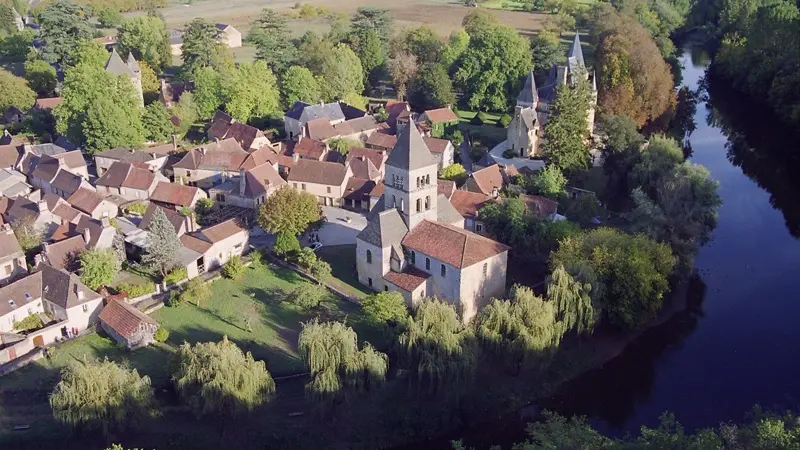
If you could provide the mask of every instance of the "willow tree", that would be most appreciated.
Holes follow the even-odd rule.
[[[473,376],[476,363],[476,351],[473,331],[463,324],[453,305],[430,297],[420,303],[405,332],[399,338],[400,346],[405,350],[405,354],[411,367],[417,374],[417,380],[420,385],[427,385],[430,392],[434,393],[447,389],[456,390]]]
[[[179,367],[172,379],[182,400],[189,405],[198,417],[208,414],[224,414],[235,415],[249,411],[270,401],[275,391],[275,384],[263,361],[256,361],[249,352],[245,353],[225,337],[219,342],[198,343],[193,346],[185,342],[178,350]]]
[[[149,377],[139,375],[137,371],[107,360],[86,362],[68,367],[63,371],[61,380],[56,386],[49,399],[55,420],[77,428],[100,429],[105,436],[112,429],[122,429],[129,425],[133,425],[150,414],[153,403],[153,394]]]
[[[363,348],[359,349],[357,335],[353,329],[339,322],[320,322],[316,319],[304,324],[298,340],[298,348],[311,373],[311,381],[306,384],[306,391],[313,399],[327,402],[335,399],[342,393],[344,386],[359,391],[368,391],[377,387],[385,381],[388,368],[388,359],[385,354],[377,351],[367,342]]]
[[[559,265],[548,278],[547,291],[547,296],[554,305],[558,319],[563,327],[565,332],[574,329],[578,334],[591,333],[597,320],[597,314],[594,308],[590,294],[592,287],[590,283],[583,283],[570,275],[563,265]]]
[[[479,341],[482,347],[514,368],[517,373],[522,370],[546,364],[554,349],[558,346],[564,333],[564,326],[558,321],[555,305],[534,294],[530,288],[515,285],[511,299],[505,300],[494,299],[479,314],[476,328]]]

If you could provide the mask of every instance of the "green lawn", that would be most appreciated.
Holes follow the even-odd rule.
[[[338,289],[356,298],[362,298],[372,293],[372,292],[358,281],[356,267],[355,252],[356,248],[355,245],[342,245],[340,246],[329,246],[320,248],[317,252],[317,256],[327,262],[331,265],[333,277],[329,282]]]

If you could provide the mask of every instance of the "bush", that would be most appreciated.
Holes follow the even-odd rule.
[[[332,270],[330,264],[323,260],[317,259],[311,268],[311,273],[317,280],[322,281],[326,281],[330,278],[332,274]]]
[[[514,158],[520,155],[513,149],[509,148],[504,151],[502,155],[505,158]]]
[[[273,249],[276,254],[281,257],[285,257],[300,250],[300,246],[299,242],[294,234],[287,232],[278,232],[276,240]]]
[[[223,276],[230,279],[236,280],[240,278],[244,274],[245,268],[244,264],[242,262],[240,257],[237,255],[230,258],[229,261],[224,264],[222,271]]]
[[[507,114],[503,114],[497,122],[496,126],[503,128],[507,128],[511,122],[512,118],[509,114],[505,113]]]
[[[305,247],[300,251],[295,253],[293,258],[296,264],[302,267],[307,270],[312,268],[317,261],[317,256],[311,248]]]
[[[163,327],[159,327],[155,333],[154,335],[154,339],[158,342],[162,343],[166,342],[169,336],[169,331]]]
[[[305,310],[308,310],[318,306],[329,294],[327,290],[323,285],[312,283],[303,282],[293,289],[287,296],[286,301],[299,307]]]
[[[183,298],[178,290],[170,291],[166,300],[165,301],[165,305],[168,307],[175,307],[179,305],[183,302]]]
[[[44,325],[38,314],[30,314],[25,318],[20,321],[13,321],[12,327],[15,331],[24,332],[22,331],[35,330],[40,328]]]
[[[125,208],[125,210],[128,214],[132,214],[142,216],[144,215],[147,209],[147,204],[141,202],[135,203],[130,205]]]
[[[126,283],[120,284],[117,288],[118,291],[126,293],[130,298],[135,298],[144,295],[153,293],[155,290],[155,285],[152,281],[147,281],[142,283],[137,284],[131,283]]]
[[[480,126],[484,124],[482,113],[478,113],[470,120],[470,124],[473,125]]]
[[[123,21],[123,17],[120,11],[112,8],[103,8],[97,11],[96,17],[100,25],[106,28],[112,28],[116,27]]]
[[[181,281],[182,281],[188,277],[187,270],[186,268],[176,268],[164,277],[164,282],[168,285],[176,284]]]
[[[260,250],[253,250],[249,255],[251,263],[251,268],[255,269],[259,269],[263,267],[264,263],[264,257]]]

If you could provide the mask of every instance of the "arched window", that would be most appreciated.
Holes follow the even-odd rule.
[[[430,209],[430,196],[426,196],[425,201],[425,209],[428,210]]]
[[[396,197],[394,194],[392,197],[392,207],[396,207],[397,204]]]
[[[416,187],[419,188],[421,184],[421,179],[422,178],[418,177],[416,179]]]
[[[426,257],[426,259],[425,266],[426,270],[430,270],[430,259]]]
[[[370,264],[372,263],[372,255],[371,250],[367,250],[366,255],[366,261],[369,265]]]
[[[446,266],[443,264],[441,264],[441,276],[444,277],[445,277],[446,273]]]
[[[483,277],[485,278],[487,277],[488,267],[488,263],[484,263],[483,266],[482,271],[483,269]]]
[[[421,199],[417,198],[419,199],[416,199],[416,212],[420,212],[421,208]]]
[[[425,180],[425,184],[428,185],[430,184],[430,175],[426,175]]]
[[[413,266],[415,263],[416,257],[415,257],[416,255],[414,251],[412,251],[411,254],[411,262]]]

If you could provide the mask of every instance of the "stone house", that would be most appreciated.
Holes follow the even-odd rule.
[[[202,273],[208,270],[213,270],[225,264],[231,257],[244,255],[249,245],[249,230],[242,226],[237,219],[230,219],[225,222],[190,233],[181,236],[181,241],[184,246],[200,255],[192,269],[187,269],[187,272]]]
[[[148,230],[154,215],[157,209],[161,209],[164,213],[169,221],[173,226],[177,235],[181,236],[189,232],[194,231],[197,227],[192,215],[184,215],[180,212],[170,208],[161,206],[155,202],[151,202],[148,207],[138,226],[139,230]]]
[[[419,118],[419,122],[426,123],[431,129],[432,134],[436,136],[442,136],[447,132],[456,127],[459,122],[459,118],[449,106],[447,107],[424,111]]]
[[[351,166],[338,163],[301,159],[295,163],[289,174],[287,181],[293,188],[311,193],[316,196],[321,204],[328,206],[341,206],[347,182],[352,175]]]
[[[445,196],[438,193],[438,185],[436,181],[437,163],[415,125],[409,125],[400,131],[397,144],[386,162],[386,173],[383,196],[371,213],[371,217],[366,227],[357,235],[356,258],[359,281],[375,290],[396,291],[401,293],[409,306],[415,306],[425,297],[434,296],[451,302],[457,306],[465,322],[470,321],[490,298],[504,296],[505,287],[508,247],[477,234],[464,230],[464,219]]]
[[[221,183],[230,178],[239,174],[239,170],[251,155],[243,149],[235,139],[230,138],[218,142],[205,145],[188,151],[186,155],[178,162],[173,165],[175,181],[187,185],[207,189]]]
[[[429,137],[422,137],[437,162],[438,171],[440,171],[454,163],[455,149],[451,141],[444,139]]]
[[[370,201],[370,194],[381,180],[383,176],[382,172],[376,167],[375,162],[383,166],[383,157],[379,154],[377,158],[365,152],[374,152],[367,149],[361,149],[367,151],[354,154],[348,152],[347,163],[353,175],[348,179],[345,189],[343,206],[346,208],[351,208],[356,210],[367,211],[371,210]]]
[[[242,46],[242,34],[237,29],[230,25],[222,23],[215,23],[216,27],[218,31],[217,40],[219,43],[231,48],[238,48]]]
[[[158,176],[149,170],[146,165],[141,165],[138,163],[118,162],[114,162],[109,168],[96,182],[98,192],[102,195],[117,195],[129,201],[149,199],[158,182],[164,180],[164,176]]]
[[[28,180],[24,174],[12,169],[1,168],[0,171],[0,195],[12,198],[20,196],[25,196],[31,193],[33,187],[25,181]]]
[[[179,210],[185,207],[193,209],[200,198],[208,198],[208,195],[202,190],[196,187],[182,185],[165,181],[159,181],[156,186],[150,197],[150,201],[175,210]]]
[[[46,144],[23,145],[23,153],[18,163],[15,167],[24,174],[30,176],[40,162],[46,161],[53,159],[59,161],[59,167],[81,177],[86,180],[89,180],[88,167],[81,151],[77,150],[66,150],[63,146],[55,144],[50,143]]]
[[[496,198],[503,186],[508,180],[506,175],[501,167],[497,163],[474,172],[471,174],[461,189],[490,196]]]
[[[221,111],[217,111],[208,129],[207,134],[210,141],[222,141],[228,139],[233,139],[237,141],[245,151],[250,151],[257,150],[265,146],[273,147],[273,145],[264,133],[264,132],[252,126],[243,123],[237,122],[229,115]]]
[[[28,272],[24,253],[10,225],[4,223],[0,228],[0,285],[6,284],[10,281]]]
[[[114,162],[136,163],[147,166],[148,170],[155,173],[161,171],[164,167],[168,158],[168,154],[162,153],[156,153],[126,148],[119,147],[98,153],[94,157],[98,176],[102,176],[111,166]]]
[[[131,53],[128,54],[127,61],[123,61],[114,47],[105,66],[105,70],[118,75],[122,75],[129,78],[134,88],[135,93],[142,107],[144,107],[143,91],[142,84],[142,74],[141,69],[136,60]]]
[[[6,223],[20,222],[28,224],[38,230],[42,231],[44,239],[48,239],[63,220],[51,211],[46,200],[33,201],[24,197],[19,197],[8,200],[3,216]]]
[[[74,208],[83,213],[95,219],[110,218],[115,218],[118,214],[118,209],[117,205],[103,198],[95,191],[84,188],[80,188],[67,198],[67,202]]]
[[[469,231],[483,235],[487,234],[484,223],[480,221],[478,211],[494,198],[487,195],[461,190],[457,190],[452,193],[450,201],[458,212],[464,217],[465,221],[464,228]]]
[[[265,200],[279,189],[287,185],[286,181],[278,174],[277,163],[265,163],[249,170],[241,169],[238,177],[232,178],[225,182],[209,189],[209,195],[220,205],[230,205],[253,209],[257,209]]]
[[[339,102],[312,104],[300,101],[297,101],[284,115],[285,129],[289,139],[296,139],[300,136],[305,135],[307,123],[316,119],[325,119],[331,127],[347,120]]]
[[[110,299],[103,309],[99,316],[101,327],[120,344],[131,350],[147,346],[155,341],[154,335],[158,328],[158,323],[154,320],[134,307],[121,300],[115,299]]]

